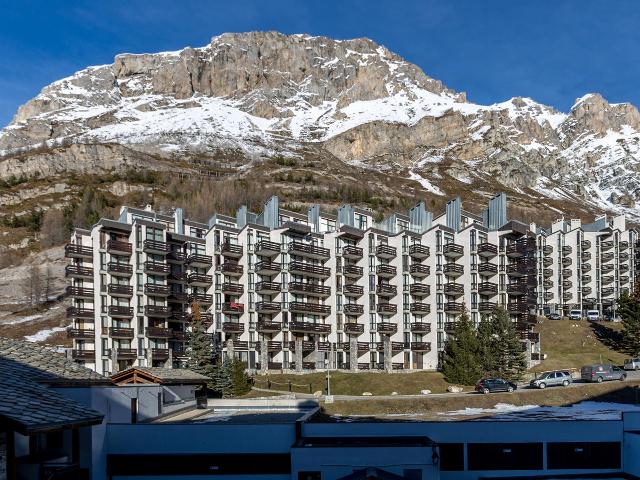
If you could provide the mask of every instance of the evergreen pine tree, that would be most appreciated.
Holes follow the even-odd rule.
[[[522,376],[526,368],[526,361],[522,349],[522,344],[514,325],[509,316],[508,312],[503,307],[498,307],[495,312],[492,318],[493,342],[492,350],[495,361],[495,368],[493,373],[497,376],[504,378],[511,381],[518,381]]]
[[[625,351],[634,357],[640,355],[640,295],[637,288],[633,295],[623,294],[618,300],[618,313],[622,319],[623,328],[622,335],[622,343]]]
[[[251,390],[250,382],[250,376],[246,373],[245,364],[237,358],[230,361],[230,368],[231,380],[233,396],[240,396],[245,394]]]
[[[483,316],[477,328],[477,336],[479,347],[479,364],[484,376],[494,376],[497,369],[497,362],[494,348],[495,338],[494,333],[493,316]]]
[[[234,395],[232,377],[232,366],[233,360],[229,359],[226,359],[221,366],[217,368],[214,374],[214,381],[216,393],[225,398],[231,397]]]
[[[210,390],[217,390],[215,383],[216,368],[213,362],[213,349],[211,337],[206,331],[206,328],[200,312],[200,307],[197,302],[193,302],[192,307],[192,311],[191,332],[189,336],[188,347],[188,354],[187,367],[192,370],[213,379],[207,385]]]
[[[473,385],[479,379],[482,374],[479,361],[479,346],[474,327],[470,321],[466,309],[455,324],[454,330],[447,340],[444,352],[443,365],[443,373],[448,382],[465,385]]]

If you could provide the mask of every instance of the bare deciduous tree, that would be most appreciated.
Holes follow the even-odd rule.
[[[42,244],[45,248],[64,243],[67,239],[67,229],[65,223],[64,213],[58,209],[52,208],[47,210],[43,217],[41,228]]]

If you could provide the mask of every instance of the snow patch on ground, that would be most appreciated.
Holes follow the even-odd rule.
[[[434,185],[427,179],[418,174],[415,171],[411,170],[409,172],[409,179],[416,181],[426,190],[437,195],[443,196],[446,194],[435,185]]]
[[[41,314],[35,314],[37,315],[33,315],[24,317],[20,317],[2,322],[3,325],[12,325],[19,324],[32,321],[37,320],[43,317],[43,315]]]
[[[42,342],[49,338],[49,337],[55,333],[64,331],[67,329],[64,327],[54,327],[54,328],[42,330],[32,335],[28,335],[24,337],[26,341],[35,343]]]

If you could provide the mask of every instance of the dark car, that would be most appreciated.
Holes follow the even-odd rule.
[[[508,392],[510,393],[517,389],[517,385],[513,383],[503,379],[499,378],[491,378],[487,379],[482,379],[476,384],[475,389],[478,392],[486,394],[494,392]]]
[[[597,364],[591,365],[583,366],[581,370],[581,380],[588,382],[593,382],[602,383],[603,381],[616,380],[624,381],[626,379],[627,375],[624,370],[617,366],[609,364]]]
[[[561,320],[562,316],[557,313],[549,313],[545,316],[550,320]]]

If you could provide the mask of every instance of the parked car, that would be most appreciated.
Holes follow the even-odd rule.
[[[588,382],[595,382],[600,383],[609,380],[625,380],[627,375],[624,370],[614,365],[606,364],[598,364],[592,365],[583,366],[581,370],[581,380]]]
[[[493,378],[489,379],[482,379],[476,384],[475,389],[478,392],[486,394],[494,392],[508,392],[510,393],[517,389],[517,385],[513,383],[503,379],[499,378]]]
[[[552,371],[548,372],[545,372],[540,375],[534,379],[530,381],[530,387],[534,388],[543,389],[549,386],[568,386],[571,384],[572,380],[570,372],[566,371]]]
[[[561,320],[561,315],[557,313],[549,313],[545,316],[550,320]]]
[[[582,318],[582,314],[581,310],[570,310],[569,317],[572,320],[581,320]]]
[[[586,315],[587,320],[592,321],[598,321],[600,318],[599,311],[597,310],[587,310]]]
[[[624,370],[640,370],[640,358],[628,358],[630,359],[625,359],[624,364],[623,366]]]

